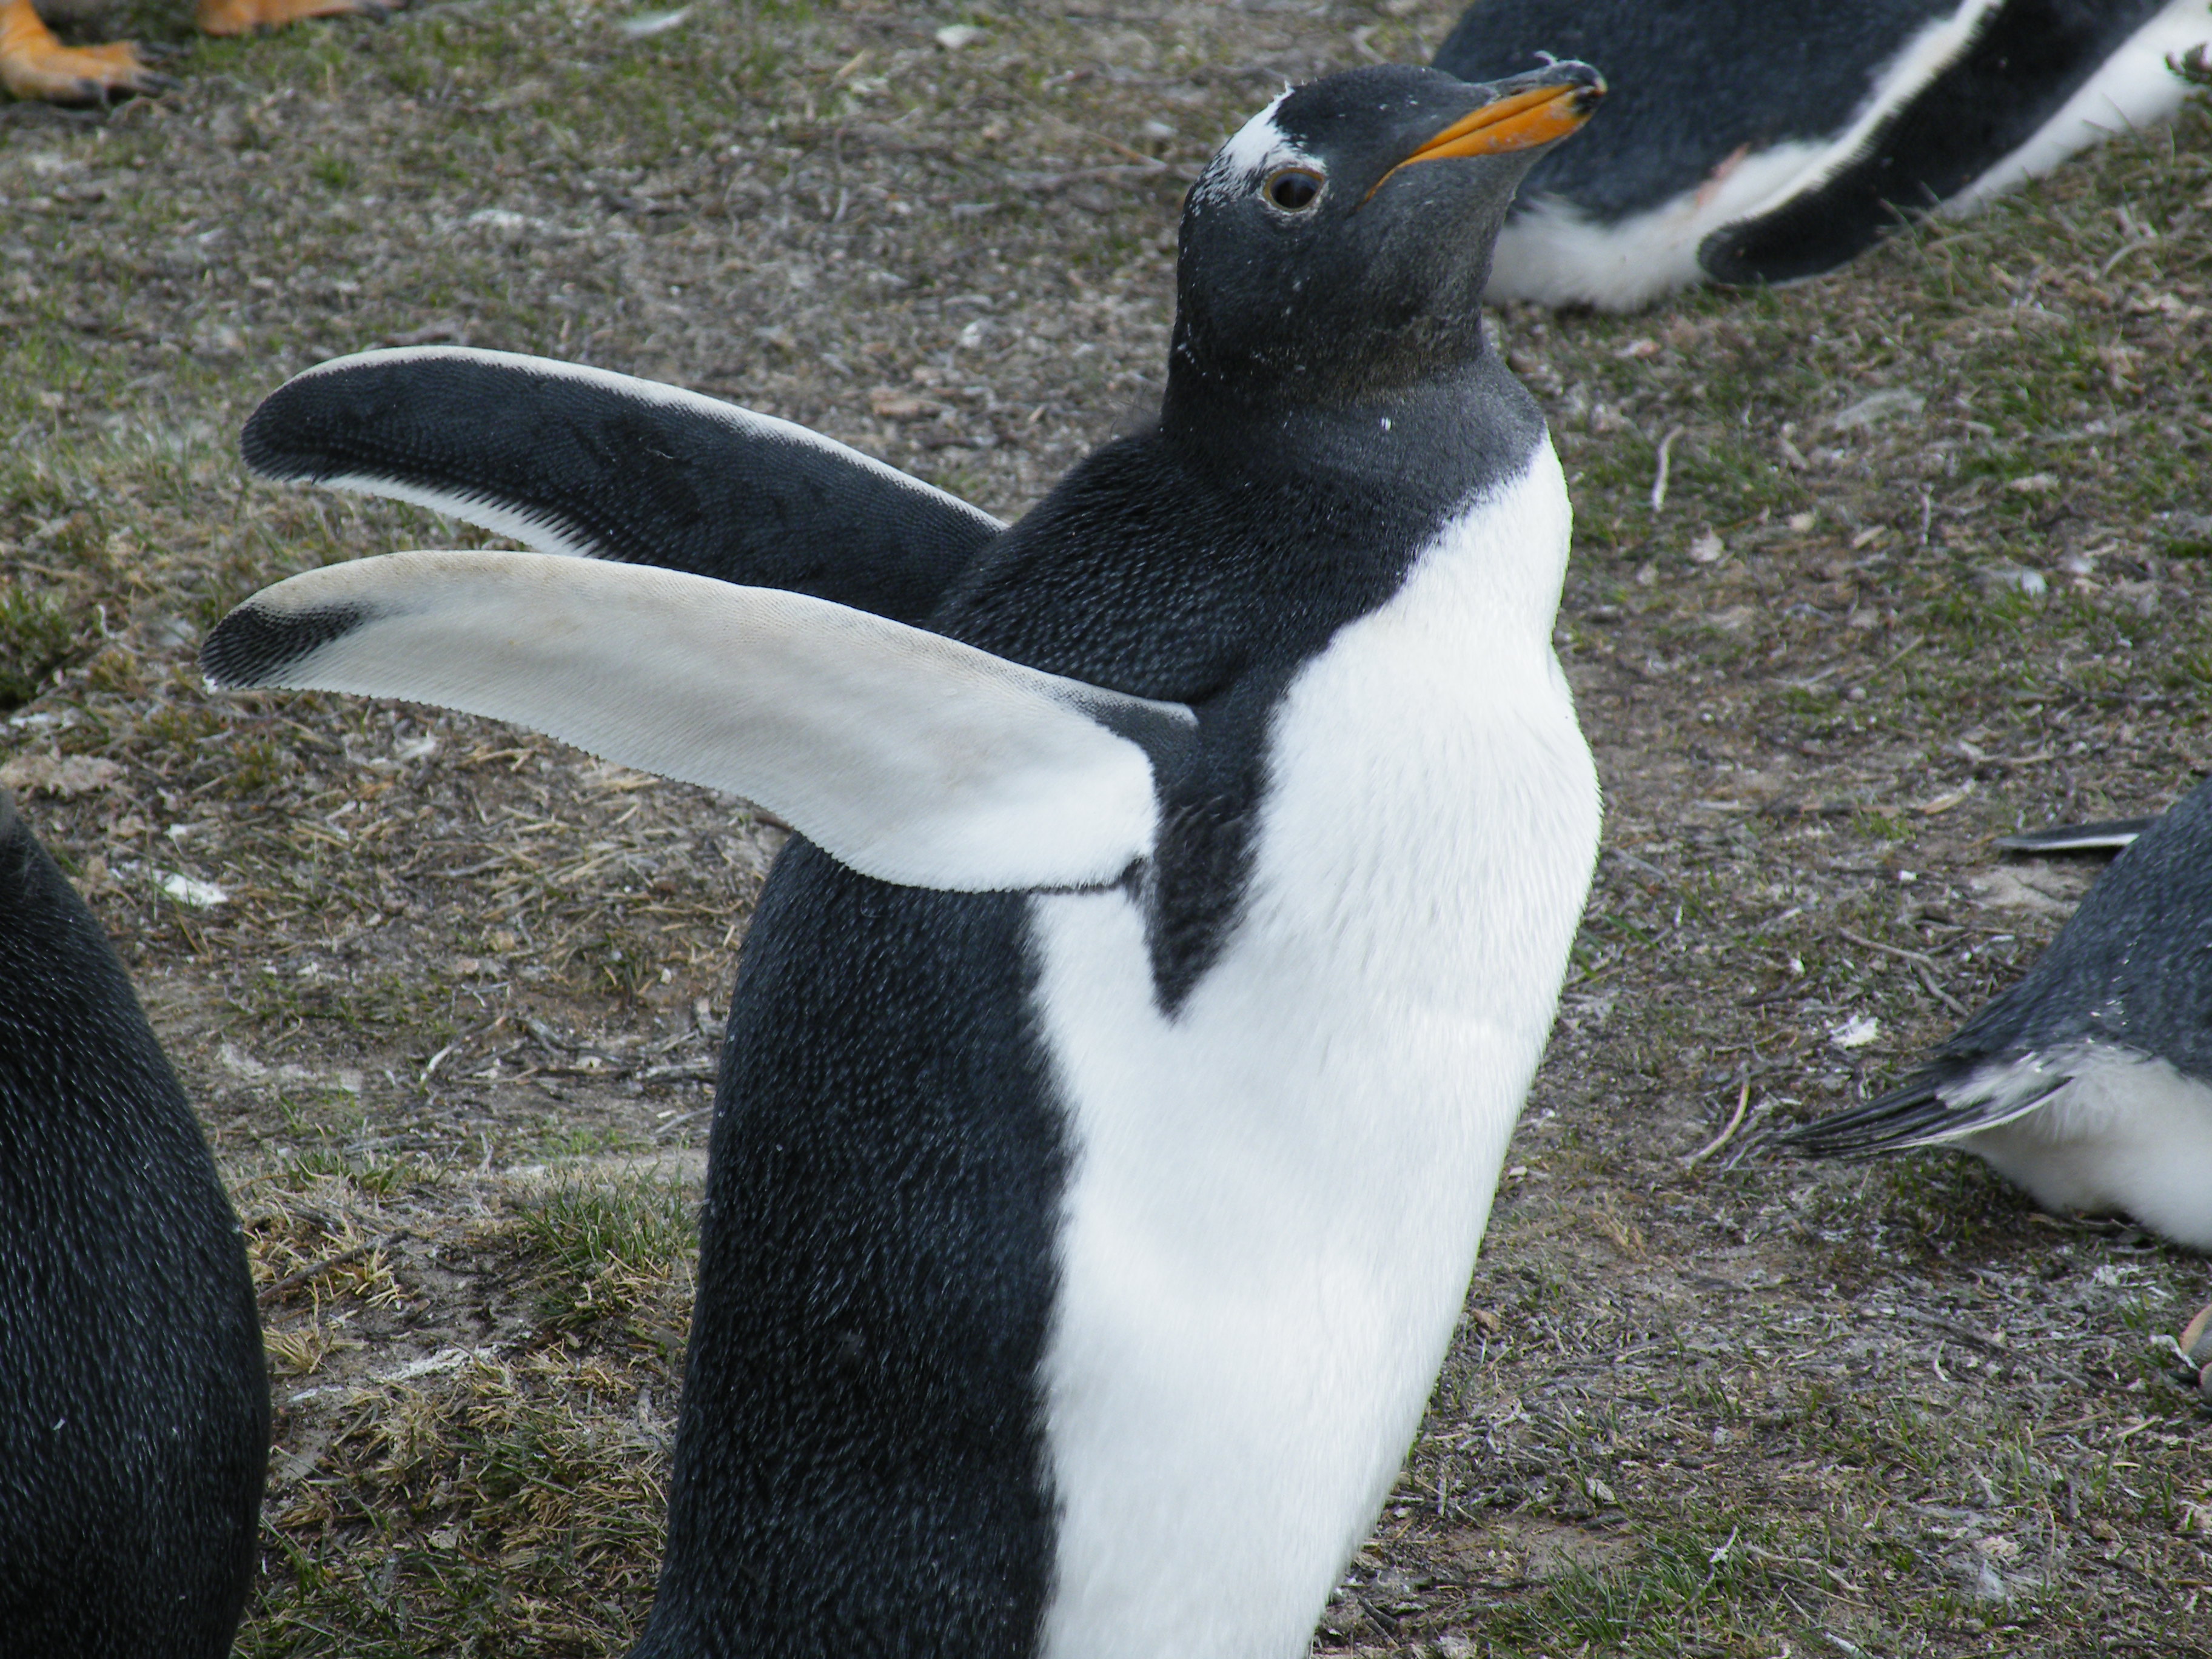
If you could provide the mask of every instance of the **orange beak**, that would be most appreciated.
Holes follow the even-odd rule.
[[[1472,112],[1431,137],[1377,181],[1376,191],[1400,169],[1414,163],[1448,158],[1502,155],[1550,143],[1578,130],[1589,118],[1607,90],[1601,80],[1594,85],[1583,83],[1540,87],[1517,92]]]

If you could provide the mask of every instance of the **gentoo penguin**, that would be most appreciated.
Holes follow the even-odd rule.
[[[1584,65],[1562,64],[1486,87],[1408,67],[1360,70],[1284,93],[1218,152],[1185,203],[1172,352],[1158,421],[1100,449],[969,560],[919,628],[829,599],[673,570],[538,552],[392,554],[298,575],[246,601],[203,647],[210,682],[397,695],[519,720],[628,763],[742,793],[799,827],[764,889],[743,954],[721,1063],[665,1559],[640,1659],[885,1651],[979,1659],[1293,1659],[1395,1480],[1455,1322],[1507,1141],[1546,1036],[1595,852],[1598,788],[1550,639],[1570,535],[1565,484],[1537,407],[1486,344],[1479,304],[1489,246],[1526,162],[1583,123],[1601,86]],[[691,430],[701,406],[672,398],[667,424]]]
[[[0,788],[0,1652],[13,1659],[221,1659],[228,1654],[251,1581],[270,1420],[259,1326],[240,1231],[198,1125],[96,921]]]
[[[1826,271],[1856,257],[1913,213],[1937,205],[1963,212],[2114,131],[2167,119],[2188,90],[2165,58],[2212,39],[2212,9],[2202,0],[1476,0],[1436,55],[1436,66],[1470,80],[1510,74],[1557,54],[1599,64],[1614,88],[1605,121],[1585,141],[1548,155],[1534,167],[1497,246],[1490,295],[1628,311],[1704,278],[1729,283],[1781,283]]]
[[[2197,787],[2120,853],[2027,975],[1980,1011],[1897,1089],[1867,1104],[1825,1117],[1778,1138],[1812,1155],[1862,1157],[1936,1145],[1975,1152],[2052,1211],[2118,1211],[2182,1245],[2212,1252],[2212,783]]]
[[[175,83],[151,69],[130,41],[85,47],[64,46],[51,30],[48,21],[68,19],[99,7],[68,0],[0,0],[0,84],[15,98],[66,104],[97,102],[126,95],[156,92]],[[406,3],[406,0],[198,0],[194,25],[203,33],[226,37],[307,18],[347,14],[382,16]]]

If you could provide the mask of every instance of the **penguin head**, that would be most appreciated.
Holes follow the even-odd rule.
[[[1540,155],[1582,126],[1606,90],[1598,72],[1582,63],[1563,62],[1493,83],[1468,83],[1434,70],[1390,65],[1350,70],[1285,91],[1220,148],[1187,198],[1179,235],[1178,303],[1169,399],[1194,392],[1327,404],[1359,401],[1455,371],[1483,350],[1480,304],[1496,239],[1519,180]]]

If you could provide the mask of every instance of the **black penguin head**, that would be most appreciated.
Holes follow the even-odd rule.
[[[1208,402],[1215,396],[1334,404],[1364,399],[1452,371],[1481,353],[1480,301],[1496,238],[1519,179],[1539,155],[1582,125],[1605,91],[1601,76],[1582,63],[1559,63],[1496,83],[1472,84],[1431,70],[1386,65],[1341,73],[1284,93],[1223,146],[1187,197],[1179,236],[1178,306],[1169,398]]]

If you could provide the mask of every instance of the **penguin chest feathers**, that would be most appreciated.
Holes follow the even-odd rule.
[[[1156,1004],[1139,903],[1125,890],[1039,896],[1031,902],[1038,1014],[1073,1151],[1059,1247],[1059,1312],[1042,1376],[1060,1529],[1048,1655],[1296,1655],[1395,1474],[1455,1321],[1506,1144],[1543,1044],[1596,849],[1599,791],[1551,641],[1570,517],[1556,456],[1540,441],[1525,471],[1464,505],[1425,546],[1392,599],[1340,630],[1293,678],[1275,714],[1247,885],[1220,956],[1172,1014]]]

